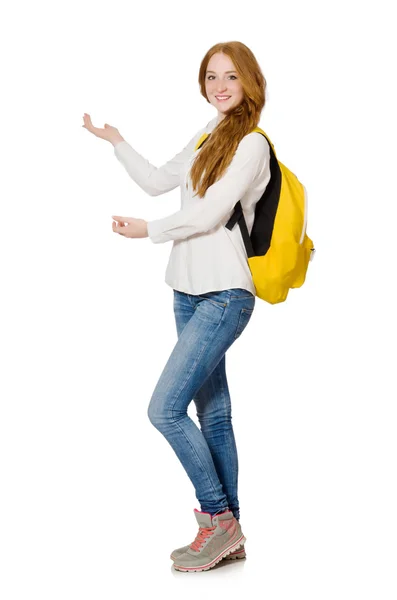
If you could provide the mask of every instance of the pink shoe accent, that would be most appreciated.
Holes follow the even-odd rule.
[[[225,511],[216,515],[212,515],[211,513],[204,511],[199,511],[199,510],[195,508],[194,511],[203,514],[208,514],[213,517],[214,516],[219,516],[220,514],[224,514],[231,511],[229,509],[225,509]]]
[[[214,530],[216,529],[216,525],[211,527],[205,528],[199,527],[199,531],[194,541],[190,546],[191,549],[198,552],[203,544],[206,540],[206,539],[212,535]]]
[[[236,520],[234,518],[226,521],[219,521],[218,524],[221,528],[229,532],[232,537],[236,532],[237,528]]]
[[[203,511],[199,511],[199,510],[195,508],[194,511],[195,512],[197,512],[203,514],[207,514],[211,515],[211,513]]]

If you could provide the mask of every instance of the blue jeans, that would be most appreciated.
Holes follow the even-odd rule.
[[[232,425],[231,404],[225,369],[225,353],[246,327],[254,310],[255,296],[241,287],[226,290],[210,292],[199,295],[192,295],[174,290],[174,309],[178,339],[152,394],[148,409],[148,416],[152,424],[162,433],[174,450],[192,482],[202,511],[214,515],[229,508],[238,520],[240,516],[238,496],[238,460],[236,444]],[[194,399],[200,429],[187,414],[188,405]],[[241,371],[246,379],[249,375],[248,363],[242,358],[243,365]]]

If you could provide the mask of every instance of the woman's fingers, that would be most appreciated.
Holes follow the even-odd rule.
[[[108,139],[108,135],[109,135],[107,130],[103,128],[98,128],[93,126],[90,115],[84,113],[83,119],[84,121],[84,127],[89,131],[98,137],[102,138],[103,139]]]
[[[91,132],[95,132],[93,131],[95,128],[93,126],[90,116],[90,115],[87,114],[85,112],[83,118],[84,123],[84,127]]]
[[[126,229],[126,227],[124,223],[118,222],[117,223],[113,221],[112,223],[112,227],[113,231],[122,235],[125,235]]]
[[[133,218],[118,216],[112,216],[112,218],[116,221],[117,221],[120,226],[124,226],[124,225],[129,223],[132,222]]]
[[[88,129],[89,129],[93,127],[91,119],[89,114],[84,113],[83,119],[84,121],[84,126]]]
[[[84,127],[89,131],[98,137],[99,137],[103,138],[106,133],[104,129],[97,128],[93,126],[90,116],[90,115],[87,114],[85,112],[83,117],[84,123]]]
[[[119,217],[113,216],[113,219],[117,220],[119,224],[117,226],[115,222],[112,223],[113,232],[114,231],[128,238],[143,238],[148,236],[147,222],[144,220],[131,217]]]

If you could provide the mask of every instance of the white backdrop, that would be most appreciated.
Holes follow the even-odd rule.
[[[314,600],[396,598],[396,449],[395,323],[396,138],[395,35],[390,2],[290,2],[202,3],[152,2],[72,3],[24,2],[1,9],[2,92],[1,195],[1,339],[2,359],[0,445],[1,579],[1,600],[69,600],[150,598],[257,597]],[[113,146],[82,128],[84,111],[90,114],[94,125],[112,124],[139,153],[159,167],[177,153],[217,112],[199,93],[198,68],[208,48],[219,41],[240,40],[254,51],[268,83],[267,102],[259,124],[273,141],[279,159],[307,186],[309,204],[308,232],[317,249],[303,288],[291,291],[286,302],[274,307],[257,298],[255,313],[245,332],[227,354],[227,368],[239,454],[241,522],[246,538],[247,560],[222,563],[210,572],[189,574],[174,572],[169,555],[173,549],[193,541],[198,529],[192,509],[200,508],[190,481],[168,442],[150,423],[146,412],[154,386],[176,341],[172,290],[163,281],[172,243],[154,244],[148,239],[127,239],[113,232],[111,214],[154,219],[176,212],[180,203],[179,189],[158,197],[149,197],[132,181],[114,155]],[[192,403],[188,412],[197,422]]]

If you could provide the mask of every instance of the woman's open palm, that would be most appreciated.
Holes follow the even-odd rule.
[[[95,136],[110,142],[114,144],[119,141],[123,141],[123,139],[117,128],[105,123],[104,128],[94,127],[92,123],[90,115],[85,112],[83,117],[84,123],[83,127],[84,127],[90,132],[94,134]]]

